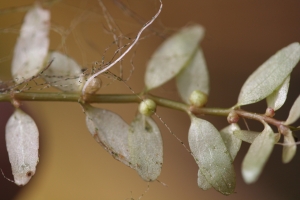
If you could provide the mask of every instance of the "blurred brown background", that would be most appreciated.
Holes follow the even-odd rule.
[[[235,104],[242,84],[255,69],[278,50],[293,42],[300,41],[300,0],[273,1],[269,0],[257,1],[239,1],[235,0],[221,1],[188,0],[184,1],[174,0],[163,0],[164,8],[154,27],[179,28],[189,23],[199,23],[205,27],[206,35],[201,44],[205,55],[211,78],[211,88],[208,107],[229,107]],[[148,186],[135,171],[114,160],[104,149],[93,140],[85,126],[85,117],[77,103],[53,103],[49,102],[35,103],[26,103],[22,103],[26,110],[37,122],[40,132],[40,160],[36,173],[27,186],[21,188],[0,177],[0,199],[38,200],[43,199],[115,199],[138,198]],[[281,145],[276,147],[260,178],[255,184],[247,185],[243,182],[240,171],[242,160],[249,146],[244,143],[235,163],[237,181],[236,194],[226,197],[212,190],[204,191],[197,187],[197,166],[193,159],[160,122],[156,119],[160,127],[164,141],[164,165],[159,180],[167,184],[167,188],[158,182],[150,183],[150,189],[142,199],[160,199],[164,200],[195,199],[299,199],[300,193],[299,187],[300,177],[297,173],[300,166],[299,154],[288,164],[281,164]],[[84,15],[83,23],[79,24],[68,37],[65,48],[60,50],[66,52],[85,67],[91,66],[92,61],[100,60],[104,50],[112,41],[112,37],[103,31],[103,26],[107,27],[96,0],[71,0],[58,3],[52,7],[52,23],[67,28],[85,11],[92,14]],[[25,12],[10,12],[0,15],[0,59],[0,79],[8,81],[12,53],[20,25]],[[143,75],[145,66],[155,48],[162,42],[161,38],[152,36],[140,42],[134,58],[135,71],[128,84],[137,92],[143,88]],[[157,112],[178,137],[187,144],[187,133],[189,126],[189,119],[184,113],[158,107]],[[5,123],[13,110],[9,104],[1,103],[0,166],[7,177],[12,178],[4,140]],[[141,25],[126,15],[110,1],[104,0],[105,4],[125,34],[133,37]],[[299,94],[299,86],[300,68],[299,63],[292,75],[289,95],[286,103],[276,114],[276,118],[285,120],[292,104]],[[159,7],[158,1],[150,0],[130,0],[124,2],[141,17],[149,20]],[[136,104],[119,105],[113,104],[98,105],[116,112],[128,122],[132,120],[137,108]],[[179,100],[174,83],[170,82],[160,89],[155,90],[155,94]],[[102,89],[100,93],[132,93],[123,83],[114,83]],[[2,0],[0,4],[0,10],[32,3],[33,1],[15,0],[10,2]],[[220,129],[226,126],[226,119],[217,117],[205,117]],[[60,36],[51,30],[51,49],[58,49],[60,42]],[[244,108],[255,112],[264,112],[266,105],[264,101],[257,105]],[[124,69],[127,74],[130,69],[130,55],[124,59]],[[249,123],[252,130],[261,130],[261,125]],[[109,60],[110,51],[105,60]],[[3,28],[10,28],[8,32]]]

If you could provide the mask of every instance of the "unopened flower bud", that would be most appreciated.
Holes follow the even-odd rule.
[[[269,107],[266,109],[265,116],[269,117],[273,117],[275,114],[275,112],[273,108]]]
[[[228,123],[232,124],[233,123],[237,123],[239,120],[239,116],[235,111],[231,111],[228,116],[227,119]]]
[[[148,116],[152,115],[155,112],[156,108],[156,104],[153,100],[149,99],[146,99],[142,101],[139,105],[139,112],[144,115]]]
[[[192,92],[189,98],[191,105],[197,107],[203,107],[207,102],[207,95],[204,93],[198,90],[196,90]]]

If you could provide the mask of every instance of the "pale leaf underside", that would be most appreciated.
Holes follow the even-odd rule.
[[[107,151],[112,155],[115,159],[120,161],[126,165],[132,167],[130,164],[130,158],[128,142],[128,132],[129,126],[121,117],[114,113],[110,111],[90,106],[91,105],[84,104],[83,106],[85,110],[86,116],[86,122],[88,129],[92,135],[95,140]]]
[[[146,69],[145,78],[145,84],[148,91],[159,86],[165,83],[177,75],[190,61],[194,54],[196,50],[198,45],[204,34],[204,29],[199,25],[193,25],[182,29],[178,32],[169,38],[155,51],[153,55],[149,61]]]
[[[299,43],[293,43],[279,51],[259,67],[256,71],[252,73],[244,84],[240,92],[237,105],[242,106],[240,105],[245,105],[257,102],[265,98],[274,92],[284,81],[291,72],[298,62],[300,58],[300,47]]]
[[[228,195],[234,192],[235,186],[235,174],[234,169],[232,163],[232,159],[224,143],[220,134],[213,125],[206,121],[191,115],[191,125],[189,130],[189,134],[188,138],[190,147],[192,152],[200,171],[210,185],[223,194]],[[207,184],[204,182],[206,186]]]
[[[153,120],[149,117],[138,115],[130,126],[118,115],[110,111],[90,106],[90,105],[85,104],[83,105],[86,115],[86,123],[89,130],[95,140],[117,160],[136,170],[141,177],[146,181],[155,181],[160,174],[163,161],[163,144],[159,129]]]
[[[237,154],[240,149],[242,141],[242,140],[234,136],[234,132],[240,130],[240,128],[237,123],[233,123],[228,126],[224,128],[220,131],[220,134],[231,156],[232,160],[234,160]]]
[[[289,86],[290,80],[290,76],[288,76],[284,81],[282,85],[277,88],[273,93],[266,98],[268,107],[275,109],[273,110],[275,111],[279,109],[284,103],[287,97]]]
[[[275,141],[275,135],[269,125],[265,123],[265,127],[262,133],[261,133],[255,138],[248,151],[243,161],[242,166],[242,174],[245,181],[245,182],[249,184],[255,182],[258,178],[262,171],[264,166],[268,159],[273,149]]]
[[[48,51],[49,45],[49,41],[48,34],[50,26],[50,12],[41,8],[37,3],[26,15],[24,21],[21,28],[20,35],[17,41],[14,51],[14,56],[13,56],[11,72],[14,79],[17,83],[19,83],[36,75],[44,68],[44,64],[46,56]]]
[[[130,161],[131,163],[137,171],[140,176],[146,181],[155,181],[160,174],[162,166],[163,160],[163,144],[161,136],[159,129],[155,123],[150,117],[138,114],[133,122],[132,122],[129,130],[128,139],[130,155]]]
[[[233,135],[233,132],[237,130],[240,130],[239,126],[236,124],[234,123],[226,127],[220,131],[220,134],[223,140],[226,147],[229,152],[232,159],[233,160],[234,160],[240,148],[241,144],[241,140],[237,138]],[[212,187],[205,177],[202,173],[200,169],[198,171],[198,180],[197,178],[198,185],[201,189],[206,190]]]
[[[288,118],[285,123],[287,125],[294,123],[300,116],[300,94],[294,103],[291,109],[290,110]]]
[[[176,78],[176,80],[178,91],[181,97],[185,103],[189,103],[189,98],[192,92],[196,90],[200,91],[208,95],[209,91],[209,76],[204,57],[202,50],[199,48],[196,52],[190,63],[180,72]]]
[[[238,130],[233,132],[234,136],[240,139],[245,142],[249,143],[253,143],[253,142],[255,139],[260,133],[260,132],[251,131],[245,130]]]
[[[294,137],[293,136],[292,131],[289,130],[287,134],[288,135],[284,135],[284,144],[283,148],[282,159],[283,163],[287,163],[291,161],[294,156],[295,156],[297,147],[295,143]]]
[[[28,115],[19,109],[16,109],[12,116],[9,119],[6,125],[6,132],[5,136],[7,149],[11,165],[15,183],[18,185],[24,185],[28,183],[28,182],[35,173],[38,160],[39,139],[39,135],[37,127],[33,119]]]
[[[53,61],[49,68],[43,73],[43,77],[50,85],[59,89],[63,91],[70,92],[80,92],[84,83],[85,83],[85,78],[81,71],[82,68],[80,67],[76,61],[69,57],[59,52],[55,51],[49,53],[48,60],[50,61],[54,60]]]

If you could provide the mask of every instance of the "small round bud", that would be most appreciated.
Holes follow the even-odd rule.
[[[149,116],[153,114],[155,112],[156,108],[156,104],[153,100],[149,99],[146,99],[142,101],[139,106],[139,112],[144,115]]]
[[[275,114],[275,112],[273,108],[269,107],[266,109],[265,116],[269,117],[273,117]]]
[[[228,123],[232,124],[233,123],[237,123],[239,121],[239,117],[237,113],[235,111],[231,111],[228,116],[227,119]]]
[[[93,78],[87,87],[86,86],[85,92],[89,94],[94,94],[101,88],[102,84],[102,82],[100,78],[96,77],[94,78]]]
[[[207,102],[207,95],[204,93],[198,90],[196,90],[192,92],[189,98],[191,105],[197,107],[203,107]]]

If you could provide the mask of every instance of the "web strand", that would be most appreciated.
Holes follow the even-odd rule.
[[[109,69],[122,59],[135,45],[138,42],[141,35],[146,28],[151,25],[154,21],[159,15],[162,9],[163,4],[162,4],[161,0],[160,1],[160,7],[158,11],[153,18],[144,25],[138,33],[132,44],[113,62],[109,65],[103,69],[96,73],[90,77],[89,78],[85,84],[82,91],[83,96],[87,87],[93,79],[94,78],[99,75],[105,71]]]

